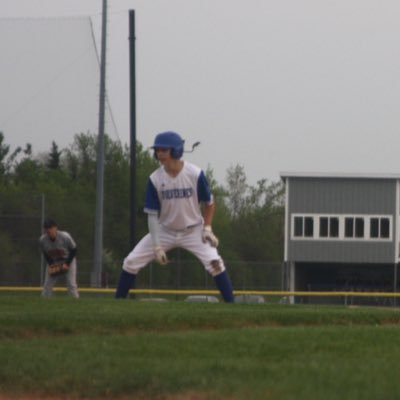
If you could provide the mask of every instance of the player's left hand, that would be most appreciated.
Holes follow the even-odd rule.
[[[48,269],[51,276],[57,276],[65,273],[68,272],[69,268],[69,265],[65,263],[57,263],[49,265]]]
[[[202,239],[204,243],[207,242],[209,242],[212,247],[217,247],[219,243],[219,241],[218,239],[212,231],[212,229],[210,225],[205,225],[203,229],[202,235]]]

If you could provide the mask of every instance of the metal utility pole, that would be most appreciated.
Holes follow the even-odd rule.
[[[43,228],[46,212],[46,203],[45,205],[46,198],[44,193],[42,193],[41,196],[41,212],[40,231],[40,236],[43,232]],[[45,277],[45,272],[46,266],[43,254],[41,251],[40,275],[40,279],[39,281],[41,286],[43,286]]]
[[[136,243],[136,214],[137,210],[136,199],[136,85],[135,62],[135,10],[129,10],[129,46],[130,74],[130,245],[132,249]]]
[[[94,260],[94,267],[91,279],[91,285],[94,287],[101,287],[102,265],[103,239],[103,215],[104,193],[104,140],[105,118],[106,80],[106,48],[107,26],[107,0],[103,0],[102,5],[102,20],[101,43],[100,76],[99,116],[97,150],[97,169],[96,192],[96,206],[95,229]]]

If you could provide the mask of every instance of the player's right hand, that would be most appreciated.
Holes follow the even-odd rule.
[[[209,242],[212,247],[218,247],[219,241],[218,239],[212,231],[212,230],[211,226],[207,225],[205,226],[204,226],[202,234],[202,239],[204,243]]]
[[[164,265],[168,264],[169,262],[168,258],[164,250],[159,246],[158,246],[154,248],[155,258],[155,259],[159,264]]]

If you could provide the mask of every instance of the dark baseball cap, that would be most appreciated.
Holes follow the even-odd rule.
[[[44,220],[43,227],[44,229],[48,229],[53,227],[56,226],[57,226],[57,224],[55,220],[51,218],[47,218]]]

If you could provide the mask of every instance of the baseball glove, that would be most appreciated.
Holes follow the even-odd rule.
[[[53,264],[48,266],[50,276],[56,276],[61,275],[67,272],[69,268],[69,267],[67,264],[63,263],[56,263],[58,264]]]

